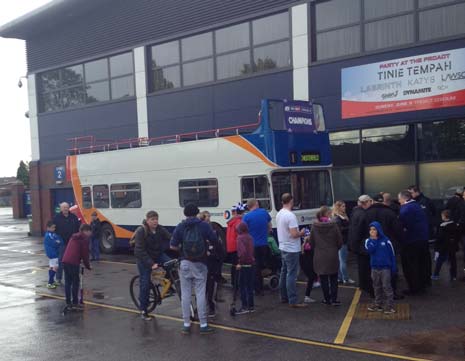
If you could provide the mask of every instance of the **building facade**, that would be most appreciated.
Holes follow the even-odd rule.
[[[221,2],[208,0],[100,0],[56,0],[43,7],[0,28],[0,36],[26,40],[32,153],[31,178],[34,229],[38,234],[61,200],[73,201],[70,187],[60,175],[73,137],[90,136],[108,141],[142,137],[153,137],[255,123],[261,98],[310,99],[323,105],[333,148],[335,197],[353,201],[360,193],[395,192],[411,184],[419,184],[430,197],[439,200],[451,195],[456,187],[465,185],[465,103],[463,94],[465,73],[465,0],[335,0],[313,1],[269,0],[230,0]]]

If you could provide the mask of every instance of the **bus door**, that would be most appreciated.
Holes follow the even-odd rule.
[[[271,200],[270,191],[270,183],[268,177],[265,175],[256,175],[252,176],[245,176],[241,177],[241,192],[242,202],[246,203],[249,199],[255,199],[259,201],[259,206],[269,211],[271,211],[272,204]]]

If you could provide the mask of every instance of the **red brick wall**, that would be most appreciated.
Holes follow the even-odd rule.
[[[17,183],[12,185],[11,188],[11,204],[13,211],[13,217],[14,219],[25,218],[23,203],[23,199],[25,188],[24,189],[24,184],[22,182],[18,181]]]

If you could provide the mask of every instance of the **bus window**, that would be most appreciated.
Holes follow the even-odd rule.
[[[286,130],[286,128],[284,118],[284,103],[281,101],[276,101],[270,100],[269,103],[268,111],[269,115],[269,121],[271,129],[276,130]]]
[[[93,188],[93,195],[94,207],[97,208],[109,208],[109,192],[108,185],[94,185]]]
[[[256,176],[254,177],[245,177],[241,179],[241,185],[242,201],[246,202],[250,199],[256,199],[259,201],[260,207],[269,210],[271,209],[271,204],[268,179],[266,176]]]
[[[82,199],[83,207],[84,209],[88,209],[92,208],[92,201],[91,188],[87,186],[86,187],[82,187]]]
[[[285,193],[291,193],[294,198],[294,210],[305,209],[316,209],[323,205],[331,206],[333,201],[330,178],[329,172],[325,170],[318,171],[302,171],[280,172],[273,172],[272,177],[273,191],[276,208],[279,212],[281,208],[281,196]]]
[[[218,187],[218,183],[217,179],[200,179],[196,180],[179,180],[179,201],[181,207],[185,207],[187,204],[192,203],[200,207],[217,207],[219,203]]]
[[[111,191],[111,208],[142,208],[141,187],[139,183],[129,183],[127,184],[112,184],[110,189]]]

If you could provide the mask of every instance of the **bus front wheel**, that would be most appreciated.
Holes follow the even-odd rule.
[[[116,250],[116,240],[115,235],[113,229],[111,225],[107,223],[102,224],[102,229],[101,248],[102,252],[106,254],[111,254],[115,252]]]

